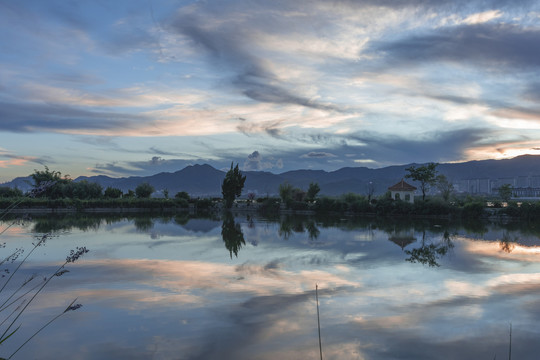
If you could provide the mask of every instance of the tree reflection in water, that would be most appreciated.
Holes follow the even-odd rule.
[[[234,217],[232,213],[228,211],[224,213],[223,218],[222,229],[221,234],[227,250],[229,250],[231,259],[233,254],[237,257],[239,251],[243,245],[245,245],[244,235],[239,224],[235,222]]]
[[[509,253],[510,253],[514,250],[515,246],[515,244],[519,241],[519,237],[518,236],[512,237],[508,231],[505,231],[500,241],[499,245],[502,251]]]
[[[307,231],[310,240],[315,240],[320,236],[320,231],[316,224],[315,220],[311,218],[306,218],[298,216],[285,216],[279,219],[280,225],[279,230],[279,234],[284,240],[288,240],[290,236],[294,233],[303,233]]]
[[[435,244],[429,241],[426,237],[425,228],[422,233],[422,241],[420,247],[410,250],[404,250],[405,254],[410,256],[404,260],[414,263],[418,263],[432,267],[439,267],[440,265],[437,261],[448,253],[448,251],[454,247],[452,240],[453,235],[452,235],[446,230],[445,230],[439,243]]]

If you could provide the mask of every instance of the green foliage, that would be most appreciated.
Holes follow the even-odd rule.
[[[505,185],[501,185],[498,190],[498,193],[500,197],[503,201],[507,202],[511,199],[513,192],[513,187],[509,184],[503,184]]]
[[[298,204],[307,201],[311,201],[308,193],[303,190],[299,188],[295,187],[288,183],[284,183],[279,185],[279,191],[280,197],[283,203],[285,203],[288,208],[295,207],[293,208],[306,209],[308,204]],[[317,184],[311,183],[310,186],[312,199],[314,200],[316,196],[319,191]]]
[[[175,196],[176,199],[183,199],[187,201],[191,200],[190,199],[190,195],[187,192],[183,191],[181,191],[175,194]]]
[[[83,180],[79,182],[70,181],[66,183],[57,184],[60,190],[61,197],[65,198],[80,199],[96,199],[102,197],[102,189],[101,185],[93,182],[88,182],[87,180]]]
[[[226,208],[230,209],[235,199],[241,195],[244,184],[247,176],[243,176],[239,168],[238,164],[233,168],[233,163],[231,163],[231,168],[227,173],[223,181],[222,186],[222,193]]]
[[[289,203],[289,208],[293,210],[308,210],[309,206],[307,202],[300,200],[301,201],[294,200]]]
[[[348,211],[348,204],[342,199],[338,199],[330,197],[323,196],[318,199],[315,205],[315,210],[325,212],[344,212]]]
[[[66,175],[63,179],[59,171],[50,171],[46,165],[45,170],[41,171],[35,170],[31,177],[34,181],[33,188],[33,195],[37,197],[46,197],[50,199],[56,199],[64,197],[64,192],[63,188],[73,181]]]
[[[441,195],[445,201],[449,201],[449,199],[451,195],[454,191],[454,187],[452,183],[448,180],[446,176],[441,174],[436,177],[436,186],[439,191],[440,191]]]
[[[484,202],[476,201],[472,201],[474,202],[468,202],[464,204],[463,209],[462,216],[469,219],[474,218],[479,218],[483,216],[484,214],[484,210],[485,206]]]
[[[422,199],[424,202],[426,192],[429,191],[429,187],[436,183],[437,172],[436,168],[438,165],[438,163],[427,163],[429,164],[417,167],[413,166],[404,169],[409,172],[405,177],[411,179],[420,183],[420,188],[422,192]]]
[[[23,192],[20,189],[8,187],[7,186],[4,186],[0,187],[0,198],[14,198],[21,197],[23,196]]]
[[[515,201],[511,201],[507,203],[507,207],[504,209],[504,213],[509,216],[514,217],[518,217],[522,215],[521,213],[521,209]]]
[[[283,183],[279,185],[279,194],[282,202],[288,205],[292,200],[293,198],[293,192],[294,188],[291,184],[287,183]]]
[[[46,166],[45,165],[45,170],[42,171],[34,170],[34,173],[30,175],[34,181],[34,185],[37,186],[47,182],[61,182],[69,180],[67,176],[63,178],[62,179],[61,172],[57,171],[50,171],[48,167]]]
[[[268,215],[276,214],[279,212],[280,206],[280,200],[281,199],[272,197],[273,198],[260,198],[256,200],[260,201],[260,206],[258,207],[258,211],[263,214]]]
[[[315,183],[311,182],[309,186],[306,195],[306,200],[309,201],[314,201],[320,191],[320,185],[319,187],[318,183]]]
[[[208,210],[212,208],[213,207],[213,203],[211,199],[207,198],[200,198],[202,199],[197,199],[196,203],[195,203],[198,210]]]
[[[189,203],[186,199],[182,198],[175,198],[174,203],[175,201],[176,206],[177,206],[181,208],[187,208],[189,207]]]
[[[135,192],[137,198],[150,198],[151,195],[155,190],[153,186],[146,182],[140,184],[136,187]]]
[[[122,190],[117,188],[107,187],[104,192],[104,197],[106,198],[113,199],[117,199],[121,198],[123,194]]]

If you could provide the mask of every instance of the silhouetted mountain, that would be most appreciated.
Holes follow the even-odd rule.
[[[287,182],[296,187],[307,189],[311,182],[318,183],[321,189],[320,194],[335,195],[351,192],[365,194],[370,183],[375,187],[375,194],[384,193],[388,187],[396,183],[407,174],[406,168],[412,165],[419,166],[423,164],[408,164],[375,169],[364,167],[348,167],[330,172],[319,170],[298,170],[275,174],[269,172],[255,171],[245,171],[246,181],[243,193],[253,192],[260,196],[279,194],[279,185]],[[125,192],[129,190],[134,190],[139,183],[147,182],[160,191],[167,189],[172,197],[179,191],[186,191],[192,196],[221,196],[221,186],[225,173],[206,164],[189,166],[174,173],[162,173],[145,177],[113,178],[106,176],[78,177],[75,181],[85,180],[98,183],[105,188],[109,187],[118,188]],[[466,181],[467,185],[457,186],[458,190],[470,189],[469,184],[472,180],[476,184],[487,179],[494,183],[499,179],[514,179],[514,186],[525,186],[540,187],[540,156],[524,155],[512,159],[473,161],[458,163],[445,163],[438,166],[439,173],[444,174],[457,185]],[[2,185],[21,188],[22,191],[30,189],[31,177],[15,179]],[[480,191],[481,186],[477,185],[476,189]]]

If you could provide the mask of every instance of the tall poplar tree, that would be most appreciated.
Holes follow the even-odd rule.
[[[241,195],[244,184],[247,176],[241,174],[238,164],[233,169],[233,163],[231,163],[231,168],[227,173],[223,181],[222,188],[222,193],[226,208],[230,209],[235,199]]]

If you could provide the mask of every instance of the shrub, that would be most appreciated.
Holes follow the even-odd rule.
[[[185,191],[181,191],[175,194],[175,196],[176,199],[182,199],[188,201],[190,200],[190,194]]]
[[[0,198],[9,198],[22,197],[23,195],[22,191],[20,189],[8,187],[7,186],[4,186],[0,187]]]
[[[151,194],[155,191],[154,187],[148,183],[145,182],[138,185],[135,190],[135,195],[136,193],[137,198],[150,198]]]
[[[107,187],[104,192],[104,197],[107,198],[116,199],[121,198],[123,193],[122,190],[121,190],[117,188]]]
[[[477,218],[481,217],[484,213],[484,204],[485,203],[476,201],[474,202],[469,202],[464,205],[463,208],[462,216],[466,218]]]

